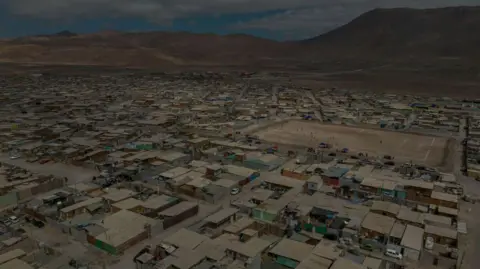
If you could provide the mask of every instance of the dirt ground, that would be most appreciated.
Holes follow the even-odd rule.
[[[350,152],[360,152],[375,156],[390,155],[403,160],[410,160],[416,163],[421,163],[431,166],[441,166],[444,160],[445,149],[447,145],[448,139],[441,137],[425,136],[421,135],[386,131],[375,129],[368,129],[335,125],[329,125],[304,121],[291,121],[260,130],[255,133],[260,139],[271,142],[283,144],[299,145],[309,147],[317,147],[319,143],[327,143],[331,144],[333,148],[339,149],[348,148]]]

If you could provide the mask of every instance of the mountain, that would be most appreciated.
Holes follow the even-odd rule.
[[[347,24],[332,31],[307,40],[292,42],[281,42],[245,35],[231,35],[197,34],[182,32],[154,32],[136,33],[104,32],[93,34],[76,34],[65,30],[53,35],[25,37],[0,41],[0,62],[21,62],[51,64],[130,66],[135,67],[211,66],[301,68],[313,68],[323,62],[382,61],[396,61],[445,58],[472,59],[480,59],[480,15],[480,7],[454,7],[435,9],[376,9],[362,15]]]
[[[419,56],[424,57],[479,57],[480,35],[475,33],[480,33],[480,7],[447,7],[449,8],[427,9],[422,10],[405,8],[387,9],[375,9],[360,16],[349,23],[325,34],[304,41],[308,46],[328,51],[334,54],[356,56],[361,55],[370,57],[375,55],[393,57]]]

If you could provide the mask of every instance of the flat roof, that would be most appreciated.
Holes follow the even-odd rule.
[[[373,203],[371,209],[372,210],[382,211],[394,214],[395,215],[397,215],[399,213],[400,209],[400,205],[391,202],[383,201],[373,201]]]
[[[2,264],[9,261],[14,259],[19,258],[26,255],[26,252],[21,249],[15,249],[13,250],[12,250],[0,255],[0,264]]]
[[[247,228],[255,222],[253,219],[247,217],[238,220],[224,228],[224,231],[227,232],[231,233],[236,234]]]
[[[196,248],[198,246],[203,242],[209,240],[207,236],[199,234],[195,232],[182,228],[175,233],[169,236],[163,240],[164,243],[172,245],[176,247],[182,248],[186,248],[192,250]]]
[[[157,209],[169,204],[175,201],[179,200],[179,198],[173,197],[167,195],[161,194],[163,195],[154,195],[150,196],[147,200],[143,202],[142,206],[146,208],[153,209]]]
[[[188,248],[180,248],[176,250],[176,251],[171,254],[177,258],[172,261],[171,265],[179,269],[190,269],[194,267],[196,265],[202,262],[206,257],[207,256],[203,253],[198,251],[194,251]]]
[[[402,206],[397,216],[397,219],[414,223],[423,224],[424,224],[424,215],[423,213],[414,211],[407,207],[403,206]]]
[[[162,154],[157,155],[157,156],[160,160],[168,162],[175,161],[175,160],[183,157],[188,155],[183,153],[175,151],[167,151],[169,152],[165,152]]]
[[[271,244],[269,241],[264,240],[257,237],[254,237],[244,243],[238,241],[234,241],[227,245],[226,248],[242,255],[250,258],[254,257],[258,254],[261,253],[268,248]]]
[[[285,238],[284,238],[268,252],[270,253],[287,258],[300,262],[306,258],[311,252],[314,248],[314,246]]]
[[[109,189],[109,192],[102,196],[104,198],[108,200],[110,200],[114,202],[120,202],[118,201],[124,200],[133,196],[137,194],[136,192],[126,189]]]
[[[212,184],[218,186],[226,188],[230,188],[233,187],[238,184],[236,181],[229,179],[221,178],[217,180],[212,182]]]
[[[166,178],[174,178],[180,176],[189,172],[191,170],[183,167],[175,167],[159,175]]]
[[[225,208],[211,215],[204,219],[204,221],[214,223],[218,223],[228,218],[238,212],[240,210],[233,208]]]
[[[316,255],[323,258],[333,261],[340,257],[341,251],[337,250],[336,246],[337,245],[331,242],[324,241],[316,245],[312,252],[312,254]]]
[[[244,177],[246,178],[257,172],[255,170],[244,167],[233,165],[225,165],[224,167],[228,173]]]
[[[333,264],[330,268],[331,269],[367,269],[367,267],[363,265],[358,264],[350,260],[343,258],[338,258]]]
[[[159,213],[160,215],[170,217],[175,216],[194,207],[198,206],[198,203],[183,201]]]
[[[154,219],[150,218],[137,213],[132,212],[128,210],[121,210],[117,212],[104,218],[100,225],[107,229],[116,229],[114,228],[123,229],[130,229],[133,227],[139,227],[144,228],[145,224],[155,225],[158,222]]]
[[[304,182],[299,180],[284,176],[278,174],[276,173],[268,172],[266,173],[262,173],[260,177],[261,180],[267,183],[293,188],[301,186],[303,186]]]
[[[133,198],[128,198],[128,199],[115,203],[111,206],[113,206],[120,209],[130,209],[134,208],[143,204],[143,201]]]
[[[129,227],[117,227],[109,229],[100,234],[95,237],[96,239],[109,244],[114,247],[118,247],[139,235],[144,232],[144,228],[139,226],[131,226]]]
[[[60,211],[63,213],[67,213],[78,209],[86,207],[93,204],[102,202],[104,200],[100,197],[94,197],[96,198],[91,198],[86,200],[61,209]]]
[[[430,182],[428,182],[421,180],[407,180],[409,181],[405,181],[404,186],[408,186],[425,189],[433,190],[434,186],[434,184]]]
[[[458,231],[450,228],[448,228],[440,227],[432,225],[425,225],[425,233],[432,234],[452,239],[457,239]]]
[[[415,226],[409,225],[407,225],[405,231],[405,232],[401,241],[401,246],[420,251],[422,248],[423,241],[424,229]]]
[[[458,203],[458,196],[453,194],[446,193],[444,192],[432,191],[431,198],[435,199],[440,200],[451,202]]]
[[[309,256],[299,263],[296,269],[328,269],[334,261],[315,255],[316,254],[310,254]]]
[[[406,227],[406,225],[399,222],[395,222],[394,226],[393,226],[391,231],[390,232],[390,236],[393,237],[398,238],[402,238],[404,234]]]
[[[201,251],[201,252],[205,254],[207,258],[217,261],[219,261],[226,256],[225,249],[226,251],[225,243],[220,240],[221,239],[217,240],[217,238],[223,237],[221,236],[219,237],[218,237],[213,240],[206,240],[201,243],[195,250]]]
[[[452,226],[452,218],[443,216],[427,213],[423,216],[425,216],[425,222],[430,222],[430,224],[434,223],[438,223],[450,226],[451,224]]]
[[[458,209],[450,208],[442,206],[438,206],[438,212],[442,214],[445,214],[453,216],[458,216],[458,211],[459,211]]]
[[[365,217],[361,224],[361,227],[367,229],[378,232],[384,234],[389,234],[393,227],[395,222],[395,219],[390,217],[370,212],[365,216]]]
[[[11,268],[20,269],[33,269],[35,268],[24,261],[16,258],[0,265],[0,269],[13,269]]]

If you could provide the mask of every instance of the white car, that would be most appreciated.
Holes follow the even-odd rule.
[[[401,260],[403,258],[402,254],[395,250],[391,249],[387,249],[385,252],[385,254],[386,256]]]
[[[232,195],[236,195],[240,193],[242,191],[238,188],[233,188],[230,193]]]
[[[12,223],[18,223],[19,221],[19,219],[15,216],[10,216],[9,219]]]

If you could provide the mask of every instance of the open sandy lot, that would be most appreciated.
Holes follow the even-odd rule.
[[[333,148],[339,149],[348,148],[350,152],[360,152],[375,156],[391,155],[398,159],[405,161],[411,160],[416,163],[421,163],[431,166],[443,166],[448,140],[447,138],[388,131],[333,125],[327,125],[313,122],[301,121],[289,121],[259,131],[255,133],[260,139],[281,144],[298,145],[316,148],[322,142],[331,144]]]

